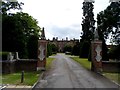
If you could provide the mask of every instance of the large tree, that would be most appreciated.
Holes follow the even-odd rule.
[[[100,12],[97,16],[98,33],[100,37],[99,38],[100,40],[104,40],[108,39],[109,35],[111,35],[111,37],[116,44],[120,44],[120,28],[119,30],[120,24],[120,3],[116,2],[112,2],[105,10]]]
[[[83,9],[82,7],[83,11],[83,15],[82,20],[83,18],[82,25],[82,32],[83,30],[80,42],[82,47],[81,46],[80,53],[80,57],[85,57],[86,56],[87,59],[89,51],[91,41],[92,41],[94,37],[92,36],[94,36],[94,32],[95,26],[94,25],[95,23],[93,10],[94,8],[93,2],[83,2]],[[86,52],[85,54],[83,50],[83,48],[84,48],[88,48]],[[85,55],[82,54],[84,53]]]
[[[105,42],[110,36],[112,41],[113,42],[117,44],[120,45],[120,28],[119,30],[120,26],[120,3],[118,2],[112,2],[105,10],[100,12],[97,16],[97,25],[99,26],[97,26],[99,37],[99,39],[103,41],[104,43],[105,44]],[[106,51],[106,54],[102,54],[105,55],[102,57],[106,57],[107,53]],[[118,52],[115,54],[119,56],[120,56],[120,55],[117,54],[117,53],[120,53]],[[104,48],[105,48],[105,45],[104,46],[103,44]],[[104,51],[102,52],[105,53]],[[106,49],[102,49],[104,50]]]
[[[82,25],[82,30],[83,32],[81,37],[83,41],[86,40],[86,41],[90,41],[94,38],[93,37],[95,26],[94,25],[95,23],[93,10],[94,8],[94,6],[92,2],[83,2],[83,9],[82,7],[83,11],[83,16],[82,20],[83,18]]]
[[[35,45],[33,45],[38,43],[33,43],[31,42],[30,44],[30,40],[34,40],[34,42],[38,42],[37,41],[39,37],[39,33],[41,29],[40,28],[37,24],[38,23],[36,19],[35,19],[27,13],[20,12],[14,13],[10,13],[9,10],[12,9],[16,9],[21,10],[21,4],[23,3],[14,2],[10,2],[6,1],[8,2],[3,2],[2,7],[2,31],[3,41],[2,39],[3,43],[2,41],[3,47],[3,51],[19,52],[20,56],[20,58],[26,58],[31,55],[29,54],[34,55],[30,53],[32,52],[37,54],[35,50],[32,49],[33,50],[28,50],[31,49],[29,45],[33,46],[37,46]],[[36,38],[31,38],[34,37]],[[36,47],[31,47],[34,48]]]

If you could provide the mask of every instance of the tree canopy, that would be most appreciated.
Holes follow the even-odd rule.
[[[111,38],[114,40],[112,41],[118,44],[120,44],[120,28],[119,30],[120,24],[120,3],[116,2],[112,2],[105,10],[100,12],[97,16],[97,22],[98,28],[97,26],[99,37],[100,35],[100,40],[108,39],[108,38],[111,33]]]
[[[40,34],[41,28],[37,25],[38,23],[36,19],[35,19],[27,13],[21,12],[22,11],[15,13],[10,13],[9,11],[10,9],[15,10],[15,9],[22,10],[21,5],[23,5],[23,3],[13,2],[5,1],[7,2],[1,2],[3,3],[1,7],[3,8],[1,9],[2,15],[2,33],[3,41],[2,39],[3,43],[2,41],[3,47],[3,51],[19,52],[21,58],[25,58],[26,56],[26,59],[29,55],[30,57],[30,50],[28,50],[30,46],[29,45],[34,44],[38,44],[37,43],[32,43],[31,41],[31,44],[30,43],[30,40],[32,40],[31,36],[32,37],[37,37],[33,39],[36,40],[36,42],[39,38],[40,37],[39,32]],[[35,52],[36,53],[35,51],[36,49],[32,51],[31,52]],[[36,46],[37,45],[33,45],[31,46]],[[31,47],[33,48],[35,47]]]
[[[80,47],[81,45],[80,50],[80,57],[82,58],[84,58],[82,57],[87,58],[90,50],[89,51],[90,47],[90,45],[91,41],[95,38],[93,37],[94,35],[95,26],[94,13],[93,12],[94,6],[92,2],[83,2],[83,9],[82,7],[83,11],[83,17],[82,18],[83,20],[81,26],[82,24],[82,32],[83,30],[80,42]],[[84,51],[85,50],[87,51]]]

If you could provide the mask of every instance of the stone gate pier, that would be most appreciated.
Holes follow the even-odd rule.
[[[102,72],[102,42],[103,41],[99,40],[99,37],[97,29],[96,30],[94,33],[94,39],[91,43],[91,57],[92,61],[91,70],[95,72],[100,73]]]
[[[92,65],[91,70],[97,72],[102,72],[102,41],[98,40],[93,41],[91,42],[92,50],[91,49],[92,55],[91,53],[92,57],[91,56],[92,59]]]
[[[45,36],[44,29],[43,27],[42,32],[41,38],[42,39],[38,40],[38,56],[37,67],[37,71],[40,70],[45,70],[46,64],[47,48],[47,42]]]

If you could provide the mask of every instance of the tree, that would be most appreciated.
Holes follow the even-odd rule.
[[[38,52],[38,37],[34,35],[31,35],[28,40],[27,44],[28,58],[35,59],[37,59],[38,55],[37,57],[38,53],[37,50]]]
[[[51,44],[52,52],[54,54],[56,54],[58,52],[58,48],[55,44]]]
[[[82,7],[83,11],[83,16],[82,20],[83,18],[82,25],[82,30],[83,32],[81,37],[82,39],[83,42],[83,40],[90,41],[94,38],[93,37],[95,26],[94,25],[95,23],[93,11],[93,7],[94,7],[92,2],[83,2],[83,9]]]
[[[73,46],[72,51],[72,55],[74,55],[79,56],[80,54],[80,43],[79,42],[75,42],[77,43]]]
[[[52,54],[52,48],[50,43],[48,43],[47,46],[47,57],[51,56]]]
[[[3,48],[3,51],[19,52],[20,58],[27,58],[30,53],[28,49],[26,48],[29,48],[30,42],[30,41],[33,36],[37,38],[33,40],[37,40],[34,42],[37,42],[38,37],[39,39],[40,35],[39,37],[39,31],[40,33],[41,29],[37,24],[38,23],[36,19],[33,18],[33,17],[26,13],[20,12],[15,13],[17,14],[13,13],[12,13],[7,12],[11,9],[21,9],[21,4],[17,2],[1,2],[3,3],[1,11],[2,11],[2,33],[3,39],[2,37],[3,44],[2,42],[3,46],[2,44]],[[36,43],[33,43],[31,42],[33,45],[34,46],[34,44],[38,44]],[[34,49],[36,48],[32,48]]]
[[[90,50],[90,43],[87,41],[83,41],[85,42],[82,42],[80,46],[81,46],[80,51],[80,57],[83,58],[88,58],[88,57]]]
[[[120,3],[116,2],[112,2],[105,10],[100,12],[97,16],[97,25],[99,26],[97,26],[99,37],[99,39],[103,41],[103,59],[104,57],[103,61],[104,60],[108,59],[108,53],[107,55],[108,50],[106,46],[105,40],[106,41],[109,37],[110,34],[111,38],[111,39],[114,43],[119,44],[120,44],[120,28],[119,30],[120,24]]]
[[[2,0],[2,4],[0,10],[0,11],[2,14],[3,15],[7,15],[8,14],[8,10],[9,11],[12,9],[16,10],[14,9],[21,10],[22,10],[22,7],[21,6],[25,4],[21,2],[19,4],[18,1],[14,2],[12,2],[8,0],[3,0],[5,1]],[[1,1],[0,0],[0,2],[1,2]]]
[[[115,59],[120,61],[120,52],[119,54],[120,49],[120,45],[115,45],[114,47],[113,45],[111,49],[110,47],[109,53],[110,54],[108,54],[110,59]]]
[[[83,2],[83,9],[82,7],[83,11],[83,16],[82,20],[83,18],[82,25],[82,31],[83,31],[80,42],[81,42],[82,47],[80,49],[80,57],[84,57],[86,57],[87,59],[89,52],[89,50],[91,44],[90,44],[94,37],[92,36],[94,36],[94,32],[95,26],[94,25],[95,23],[93,10],[94,8],[94,6],[92,2]],[[84,56],[83,52],[84,54],[85,50],[84,52],[84,46],[85,48],[86,44],[89,44],[87,46],[88,50],[87,48],[86,51],[86,55]],[[86,43],[87,42],[89,43]]]
[[[72,46],[70,45],[65,45],[64,50],[64,52],[72,52]]]
[[[118,29],[120,26],[120,3],[116,2],[112,2],[105,10],[100,12],[97,16],[98,33],[100,37],[99,39],[101,40],[105,40],[108,39],[109,35],[111,34],[112,37],[111,37],[116,44],[120,44],[120,30]]]

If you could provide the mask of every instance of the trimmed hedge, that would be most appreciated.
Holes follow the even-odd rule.
[[[0,52],[0,56],[2,57],[2,60],[7,60],[7,55],[8,57],[9,52]]]

